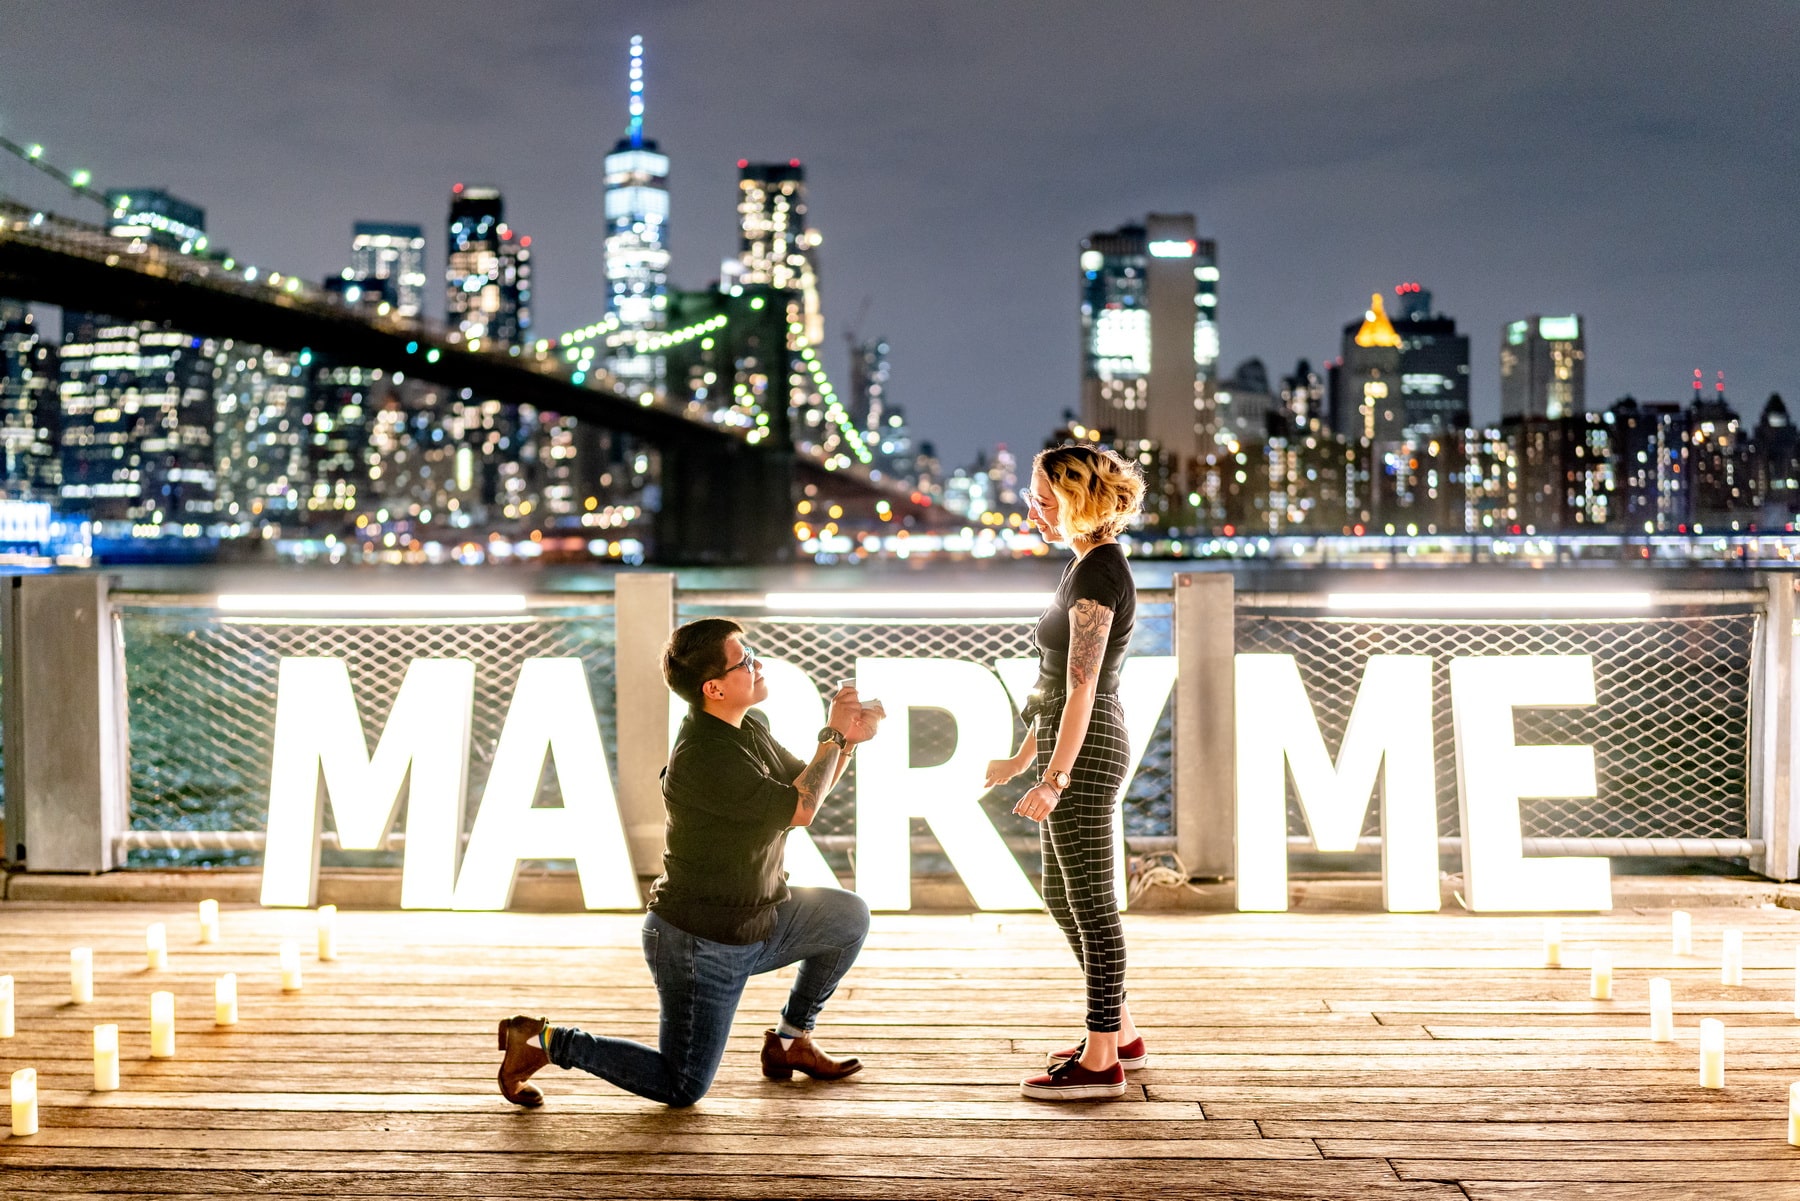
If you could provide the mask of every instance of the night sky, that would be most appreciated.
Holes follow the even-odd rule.
[[[162,186],[205,206],[214,243],[266,268],[318,278],[346,266],[353,220],[413,221],[426,226],[433,281],[441,280],[447,191],[455,181],[501,185],[512,225],[535,238],[537,335],[550,336],[601,315],[601,159],[624,129],[626,40],[641,32],[648,42],[648,132],[671,157],[673,283],[701,288],[733,251],[736,159],[803,159],[821,257],[832,378],[847,387],[843,332],[869,301],[859,332],[891,339],[894,399],[951,465],[998,441],[1033,450],[1078,398],[1077,241],[1154,211],[1192,211],[1220,247],[1223,369],[1259,355],[1276,378],[1303,355],[1321,364],[1372,292],[1417,279],[1472,336],[1476,419],[1497,415],[1499,328],[1525,314],[1581,312],[1588,320],[1588,403],[1684,397],[1694,369],[1725,372],[1729,398],[1753,421],[1771,390],[1800,401],[1800,70],[1800,6],[1793,3],[1179,3],[664,0],[654,3],[359,3],[0,0],[0,132],[110,186]],[[0,190],[50,204],[51,189],[0,163]]]

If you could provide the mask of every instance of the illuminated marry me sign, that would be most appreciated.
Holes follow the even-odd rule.
[[[406,804],[401,904],[408,909],[498,910],[508,906],[519,866],[526,861],[572,860],[589,909],[637,909],[641,903],[584,666],[575,658],[530,659],[520,673],[465,848],[475,666],[465,659],[413,660],[371,755],[343,659],[288,657],[281,662],[261,900],[268,906],[307,906],[315,900],[324,805],[330,804],[343,850],[380,850]],[[1435,911],[1440,907],[1429,657],[1372,656],[1335,763],[1326,748],[1292,655],[1236,655],[1236,873],[1240,910],[1287,908],[1287,781],[1290,776],[1319,851],[1352,851],[1379,780],[1385,897],[1392,911]],[[1039,894],[979,804],[987,761],[1010,754],[1014,711],[1037,675],[1036,659],[1002,659],[989,666],[959,659],[859,658],[855,678],[862,695],[881,698],[890,715],[880,735],[860,750],[855,800],[856,889],[875,910],[911,907],[910,820],[925,820],[980,909],[1012,910],[1041,908]],[[1511,708],[1594,704],[1593,664],[1586,656],[1458,658],[1450,663],[1467,901],[1474,910],[1610,909],[1609,865],[1605,858],[1527,858],[1522,855],[1519,798],[1594,796],[1593,749],[1514,745]],[[1176,681],[1175,657],[1139,656],[1127,660],[1120,689],[1136,771]],[[807,747],[826,714],[817,686],[791,662],[768,660],[771,701],[762,706],[777,739],[790,747]],[[956,723],[955,751],[942,763],[915,767],[910,760],[912,710],[945,710]],[[789,835],[787,860],[793,884],[835,886],[838,882],[806,830]],[[562,806],[534,806],[546,758],[555,762]],[[671,730],[686,707],[672,700]]]

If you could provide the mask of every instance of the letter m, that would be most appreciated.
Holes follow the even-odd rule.
[[[293,657],[280,663],[261,903],[266,906],[312,906],[316,898],[324,799],[330,799],[341,849],[379,850],[393,825],[403,798],[407,801],[406,842],[401,901],[403,908],[449,908],[452,902],[466,796],[474,674],[471,660],[422,658],[412,662],[373,753],[369,754],[346,663],[338,658]]]
[[[1384,899],[1389,912],[1436,911],[1439,907],[1430,661],[1428,656],[1370,656],[1336,762],[1331,759],[1292,654],[1241,654],[1236,657],[1236,872],[1239,910],[1280,911],[1287,910],[1287,779],[1290,772],[1306,823],[1320,852],[1354,852],[1377,779],[1382,782],[1382,840]]]

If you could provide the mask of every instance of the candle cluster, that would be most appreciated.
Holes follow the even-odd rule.
[[[93,1026],[93,1087],[96,1092],[115,1091],[121,1087],[120,1026],[110,1023]],[[39,1128],[37,1070],[26,1068],[13,1072],[10,1079],[11,1129],[14,1136],[34,1135]],[[151,1059],[172,1059],[176,1056],[175,993],[158,989],[149,998],[149,1054]],[[94,1001],[94,955],[91,947],[75,947],[70,950],[70,1003],[85,1006]],[[216,978],[214,992],[214,1026],[235,1026],[239,1019],[238,974],[226,973]],[[145,935],[146,971],[159,972],[169,969],[168,931],[165,922],[149,923]],[[278,957],[281,991],[290,993],[302,990],[299,944],[291,939],[280,942]],[[336,960],[336,906],[326,905],[317,911],[317,945],[320,962]],[[0,1040],[16,1036],[16,989],[14,977],[0,974]],[[208,898],[198,904],[198,944],[218,944],[221,931],[219,902]]]
[[[1707,1018],[1699,1022],[1699,1083],[1702,1088],[1723,1089],[1725,1078],[1725,1025],[1721,1019]],[[1675,1040],[1673,993],[1670,979],[1655,976],[1648,981],[1650,1016],[1649,1039],[1663,1044]],[[1720,981],[1726,987],[1744,986],[1744,932],[1730,927],[1721,932]],[[1590,959],[1590,998],[1609,1001],[1613,995],[1613,957],[1608,951],[1594,951]],[[1683,910],[1671,911],[1670,933],[1672,954],[1690,958],[1694,953],[1692,916]],[[1563,966],[1563,927],[1560,919],[1546,919],[1543,928],[1543,965],[1553,968]],[[1788,1142],[1800,1148],[1800,1082],[1791,1085],[1788,1124]],[[1800,948],[1796,948],[1794,1016],[1800,1020]]]

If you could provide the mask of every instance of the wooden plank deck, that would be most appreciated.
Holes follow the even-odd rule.
[[[17,980],[18,1036],[0,1043],[0,1072],[36,1067],[44,1101],[39,1135],[0,1139],[0,1197],[408,1197],[1008,1199],[1200,1197],[1548,1201],[1568,1199],[1800,1200],[1800,1149],[1786,1145],[1787,1086],[1800,1078],[1800,1023],[1794,1012],[1800,912],[1776,908],[1695,910],[1696,957],[1670,954],[1665,913],[1565,917],[1565,969],[1540,968],[1541,919],[1469,916],[1130,914],[1131,999],[1153,1059],[1120,1102],[1049,1106],[1020,1099],[1015,1085],[1080,1026],[1081,986],[1064,942],[1042,915],[878,916],[865,953],[824,1016],[821,1043],[865,1059],[863,1073],[839,1084],[766,1082],[756,1070],[760,1035],[784,997],[787,972],[752,982],[714,1091],[692,1110],[669,1111],[578,1073],[542,1072],[546,1108],[519,1112],[496,1095],[495,1021],[516,1011],[653,1042],[656,1004],[631,915],[340,913],[338,962],[314,963],[312,914],[227,906],[220,944],[199,947],[192,905],[0,903],[0,972]],[[122,1090],[91,1092],[90,1029],[103,1021],[121,1025]],[[1709,1015],[1727,1023],[1727,1088],[1697,1087],[1697,1022]],[[148,1060],[148,994],[161,988],[178,996],[178,1057]],[[1672,1046],[1647,1042],[1647,979],[1673,979],[1679,1032]],[[1715,958],[1724,926],[1745,929],[1745,986],[1722,987]],[[95,948],[96,1001],[68,1004],[68,947]],[[239,973],[241,1024],[226,1030],[211,1025],[213,978]],[[1587,953],[1601,947],[1614,954],[1615,1001],[1588,1000]],[[281,994],[275,952],[282,937],[303,945],[305,991]],[[144,969],[143,927],[160,919],[169,928],[170,970]]]

